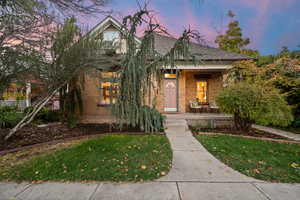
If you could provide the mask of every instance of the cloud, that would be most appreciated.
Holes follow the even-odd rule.
[[[294,48],[296,48],[299,44],[300,46],[300,30],[294,29],[296,30],[294,30],[290,32],[286,32],[285,34],[281,35],[281,36],[276,44],[276,48],[279,49],[284,46],[288,46]]]
[[[288,8],[295,4],[298,1],[296,0],[239,0],[239,3],[243,6],[245,6],[253,8],[260,12],[266,12],[269,7],[271,11],[274,12],[279,12]],[[231,0],[225,0],[228,1],[233,1]]]
[[[267,26],[272,19],[272,15],[279,13],[291,7],[296,3],[297,3],[297,0],[239,0],[239,4],[243,7],[249,8],[254,10],[254,17],[252,17],[249,21],[247,27],[251,28],[251,33],[250,33],[252,40],[250,46],[250,47],[254,48],[253,47],[257,48],[262,44],[262,40],[265,35],[267,28]],[[226,2],[230,1],[232,4],[232,0],[225,0]]]
[[[160,10],[158,6],[151,4],[151,9],[157,11],[155,16],[159,20],[157,20],[161,25],[165,26],[170,34],[175,37],[179,37],[183,31],[185,29],[192,28],[190,29],[198,30],[207,42],[209,44],[213,44],[213,40],[214,41],[217,34],[215,30],[213,28],[211,21],[211,19],[207,18],[200,19],[199,17],[195,15],[193,8],[190,1],[188,0],[183,0],[185,1],[181,4],[174,7],[172,7],[172,13],[166,13],[165,8],[161,10]]]
[[[217,31],[215,30],[214,29],[212,24],[213,24],[210,18],[199,18],[199,17],[195,15],[191,1],[187,0],[184,0],[183,13],[185,17],[185,21],[183,23],[184,25],[189,26],[190,26],[191,29],[194,29],[200,32],[200,33],[203,37],[207,43],[207,44],[214,45],[214,41],[217,35]]]

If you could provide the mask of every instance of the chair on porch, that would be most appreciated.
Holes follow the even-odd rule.
[[[215,101],[213,101],[209,103],[210,112],[215,113],[219,113],[219,108]]]
[[[198,99],[194,100],[191,100],[189,101],[190,105],[190,111],[194,113],[207,112],[209,107],[207,106],[210,104],[206,103],[202,103],[198,101]]]
[[[189,103],[190,108],[191,112],[195,112],[193,113],[199,112],[200,108],[201,110],[201,104],[200,106],[197,100],[190,100]]]

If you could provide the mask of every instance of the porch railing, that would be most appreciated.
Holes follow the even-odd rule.
[[[17,109],[23,110],[27,107],[27,103],[26,100],[0,100],[0,107],[7,106],[15,106],[19,108]]]

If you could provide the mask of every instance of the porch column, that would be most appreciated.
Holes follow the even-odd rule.
[[[26,107],[29,107],[31,104],[30,93],[31,95],[31,84],[32,83],[28,82],[26,84]]]
[[[223,71],[222,74],[222,86],[225,87],[227,86],[227,83],[226,83],[228,76],[228,71]]]
[[[186,82],[185,71],[183,70],[181,70],[178,78],[178,108],[179,110],[177,111],[184,113],[186,112]]]

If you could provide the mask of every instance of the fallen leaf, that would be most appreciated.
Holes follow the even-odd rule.
[[[140,168],[145,170],[147,167],[146,165],[141,165]]]
[[[266,163],[263,161],[259,161],[257,162],[261,165],[265,165]]]
[[[291,164],[291,167],[295,168],[299,168],[299,164],[298,164],[294,162]]]
[[[259,169],[253,169],[252,171],[254,172],[252,173],[259,174],[261,173]]]

